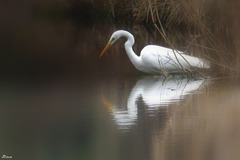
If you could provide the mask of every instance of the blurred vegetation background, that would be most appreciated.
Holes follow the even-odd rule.
[[[190,51],[196,54],[201,53],[199,54],[213,63],[212,67],[219,72],[225,73],[236,74],[240,68],[239,62],[240,58],[239,40],[240,36],[238,29],[240,25],[239,14],[238,8],[240,7],[240,2],[233,0],[167,0],[121,0],[123,1],[115,0],[103,0],[102,3],[108,11],[110,17],[120,23],[139,23],[149,26],[154,26],[162,32],[159,36],[161,36],[171,44],[175,40],[171,39],[173,31],[175,37],[180,34],[183,36],[188,43],[188,47],[194,49],[194,51]],[[92,6],[94,3],[92,0]]]
[[[2,68],[7,63],[15,61],[25,61],[32,56],[22,57],[28,52],[40,53],[33,55],[40,57],[40,55],[44,57],[44,53],[50,52],[54,54],[59,52],[58,57],[61,56],[61,52],[66,43],[70,44],[73,42],[66,42],[66,39],[75,34],[71,26],[73,22],[82,27],[92,26],[98,24],[129,25],[142,25],[148,28],[152,32],[161,32],[157,36],[168,42],[166,44],[169,48],[169,44],[175,46],[175,37],[181,36],[184,42],[186,42],[185,47],[190,53],[194,53],[210,60],[214,69],[225,74],[238,74],[240,68],[239,25],[240,27],[239,12],[240,2],[233,0],[54,0],[50,1],[46,0],[39,1],[31,0],[13,1],[15,0],[4,0],[0,2],[0,28],[1,38],[0,38],[2,57]],[[54,26],[60,26],[56,31]],[[57,37],[61,32],[61,38]],[[14,54],[10,56],[6,52]],[[65,51],[69,50],[66,46]],[[15,60],[11,59],[15,56]],[[52,45],[56,46],[54,49]]]

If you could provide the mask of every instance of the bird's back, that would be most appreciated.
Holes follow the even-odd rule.
[[[176,50],[175,50],[168,48],[155,45],[149,45],[145,47],[144,47],[140,55],[142,61],[145,67],[144,69],[150,73],[158,73],[163,71],[168,73],[183,72],[182,67],[185,69],[192,69],[192,67],[204,69],[209,68],[209,64],[205,61],[199,58],[184,54],[183,52]]]

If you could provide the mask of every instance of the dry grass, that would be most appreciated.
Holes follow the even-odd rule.
[[[133,0],[129,1],[125,0],[120,1],[116,0],[105,0],[105,4],[110,6],[113,17],[120,16],[127,18],[131,18],[137,22],[154,25],[159,32],[161,37],[165,40],[170,47],[175,48],[170,37],[173,31],[181,33],[184,32],[184,39],[188,42],[185,47],[186,51],[188,51],[211,61],[212,67],[216,72],[235,74],[239,74],[238,70],[240,69],[239,61],[240,59],[239,37],[238,31],[239,23],[238,19],[239,15],[238,10],[239,2],[223,0]]]

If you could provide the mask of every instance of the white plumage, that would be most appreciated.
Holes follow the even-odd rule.
[[[128,32],[123,30],[120,30],[113,33],[108,43],[102,52],[100,56],[101,57],[112,44],[117,40],[122,37],[126,37],[128,39],[125,43],[125,49],[130,60],[135,67],[137,69],[143,72],[153,74],[181,73],[187,70],[192,70],[193,68],[198,69],[207,69],[210,67],[209,62],[200,58],[195,57],[188,55],[187,55],[180,51],[168,48],[155,45],[148,45],[143,48],[139,56],[136,55],[133,50],[132,47],[135,41],[133,36],[132,34]]]

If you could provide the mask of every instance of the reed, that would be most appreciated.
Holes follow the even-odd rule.
[[[110,6],[112,16],[116,18],[122,17],[128,20],[131,19],[136,22],[154,26],[159,31],[159,35],[165,40],[169,47],[174,48],[174,43],[172,43],[171,35],[173,31],[180,33],[184,32],[184,41],[188,42],[185,47],[186,51],[192,52],[196,55],[203,57],[211,61],[212,67],[216,72],[235,74],[239,74],[240,64],[239,66],[240,54],[238,45],[239,37],[238,30],[239,24],[238,20],[239,14],[237,10],[240,3],[232,0],[229,1],[225,0],[130,0],[105,0],[106,6]]]

